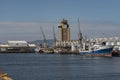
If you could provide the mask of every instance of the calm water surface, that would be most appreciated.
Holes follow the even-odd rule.
[[[4,73],[8,73],[11,78],[13,78],[13,80],[120,80],[120,57],[112,57],[114,58],[106,57],[82,57],[79,55],[65,55],[45,54],[47,55],[43,54],[0,54],[0,67]]]

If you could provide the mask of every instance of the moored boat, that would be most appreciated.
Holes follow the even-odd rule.
[[[80,49],[79,51],[80,55],[93,56],[112,56],[112,54],[113,46],[99,45],[95,45],[92,47],[88,49],[90,50],[82,50]]]

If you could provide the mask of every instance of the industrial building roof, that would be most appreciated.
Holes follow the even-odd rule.
[[[8,41],[8,43],[23,43],[27,44],[27,41]]]
[[[30,48],[31,47],[36,47],[36,45],[34,44],[28,44]]]
[[[7,44],[0,44],[0,47],[9,47],[9,45]]]

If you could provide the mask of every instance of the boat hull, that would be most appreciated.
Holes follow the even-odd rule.
[[[80,51],[80,55],[84,55],[93,56],[112,56],[112,53],[113,47],[108,47],[100,49],[99,49],[88,51]]]

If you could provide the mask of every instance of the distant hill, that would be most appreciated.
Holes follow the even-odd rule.
[[[36,40],[34,41],[30,41],[27,43],[39,45],[44,43],[44,41],[42,40]],[[52,46],[54,43],[53,39],[49,39],[48,41],[47,39],[47,44],[48,46]]]

